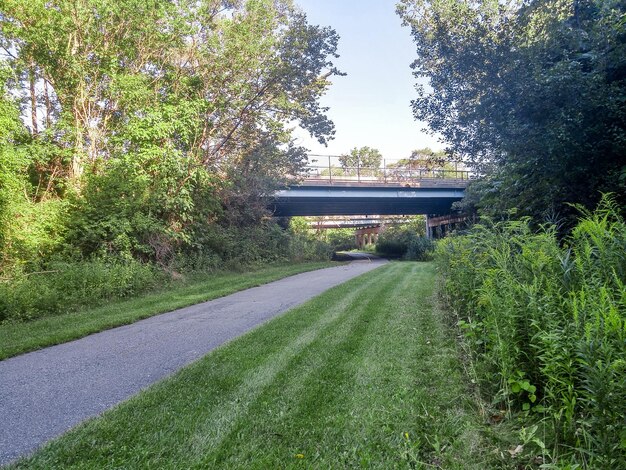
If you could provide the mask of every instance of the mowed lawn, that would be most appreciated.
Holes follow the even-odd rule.
[[[482,458],[480,433],[458,357],[453,332],[449,330],[433,299],[434,269],[430,263],[391,263],[335,288],[217,350],[178,373],[101,416],[82,425],[45,447],[31,458],[14,464],[16,468],[247,468],[460,468],[486,468]]]

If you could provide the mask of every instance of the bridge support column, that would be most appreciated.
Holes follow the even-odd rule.
[[[378,239],[378,234],[380,230],[380,226],[374,226],[372,227],[366,227],[357,229],[355,234],[358,248],[362,248],[366,245],[370,245],[375,243]]]
[[[459,227],[462,223],[466,221],[466,215],[446,215],[448,216],[432,217],[427,217],[426,222],[426,232],[428,238],[442,238],[448,234],[451,231]]]

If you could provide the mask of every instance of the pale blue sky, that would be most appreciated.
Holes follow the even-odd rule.
[[[295,0],[307,15],[310,23],[334,28],[340,36],[338,51],[341,57],[335,61],[339,69],[349,75],[342,77],[333,77],[333,84],[327,94],[322,100],[322,104],[331,108],[328,114],[336,126],[336,138],[325,147],[319,144],[304,132],[296,132],[300,143],[315,153],[328,154],[341,154],[353,147],[369,146],[379,149],[386,159],[406,158],[413,149],[428,146],[435,149],[444,148],[437,138],[422,131],[425,125],[414,120],[409,102],[418,95],[414,87],[415,79],[411,74],[410,63],[417,58],[409,29],[401,26],[400,18],[395,13],[395,0]]]

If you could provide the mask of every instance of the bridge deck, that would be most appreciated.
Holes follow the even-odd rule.
[[[449,214],[453,202],[461,200],[464,195],[464,186],[400,186],[392,184],[377,185],[360,183],[354,184],[309,184],[308,179],[305,184],[292,186],[275,194],[273,209],[276,216],[360,215],[399,215],[422,214]]]

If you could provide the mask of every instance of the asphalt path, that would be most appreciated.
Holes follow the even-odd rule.
[[[224,297],[149,318],[135,323],[94,334],[81,339],[0,361],[0,466],[30,453],[43,444],[83,421],[100,413],[203,356],[215,348],[266,321],[306,301],[328,289],[380,266],[387,261],[378,259],[357,261],[344,265],[300,274]]]

